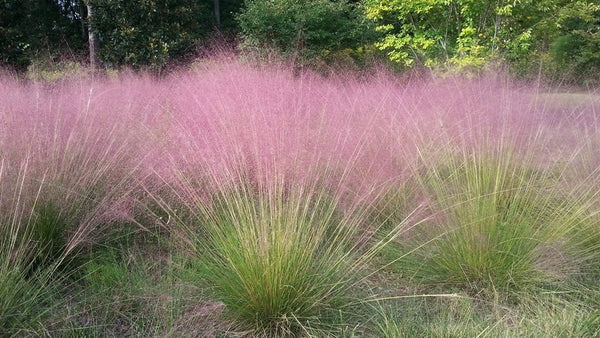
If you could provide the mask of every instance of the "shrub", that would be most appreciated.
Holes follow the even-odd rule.
[[[366,0],[366,15],[373,20],[380,35],[375,45],[387,54],[389,59],[403,68],[417,66],[433,68],[448,68],[452,71],[471,73],[484,70],[488,64],[507,63],[513,73],[519,76],[532,78],[539,77],[541,71],[551,79],[581,84],[598,82],[596,72],[589,70],[598,68],[598,12],[598,5],[592,1],[565,1],[561,0],[508,2],[504,1],[493,3],[468,0],[456,1],[436,0],[424,1]]]

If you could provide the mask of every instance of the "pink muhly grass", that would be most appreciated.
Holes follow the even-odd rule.
[[[223,173],[226,169],[245,159],[250,163],[241,163],[251,170],[253,165],[264,172],[257,172],[258,178],[269,176],[269,170],[278,170],[293,176],[301,176],[318,166],[331,167],[335,164],[342,170],[347,167],[360,167],[361,174],[377,180],[386,179],[381,170],[387,167],[390,157],[384,153],[390,151],[382,125],[387,125],[385,113],[377,104],[368,106],[360,101],[375,102],[378,98],[372,98],[357,81],[350,78],[346,81],[326,80],[315,75],[307,74],[295,78],[286,69],[257,70],[237,64],[232,64],[228,67],[177,77],[171,80],[173,94],[167,99],[178,124],[172,132],[176,150],[170,153],[183,161],[188,161],[191,168],[195,166],[193,160]],[[387,89],[377,96],[386,96]]]
[[[168,80],[165,106],[173,117],[173,124],[168,135],[168,155],[171,167],[164,167],[157,173],[173,189],[176,201],[160,201],[173,217],[181,220],[171,224],[190,251],[210,251],[211,238],[217,234],[234,234],[219,238],[220,254],[241,257],[246,254],[260,261],[255,242],[286,246],[278,241],[287,237],[269,227],[270,221],[261,219],[289,213],[287,197],[301,210],[315,195],[319,201],[330,200],[342,216],[333,228],[346,229],[342,240],[332,246],[334,252],[344,257],[351,257],[346,250],[361,241],[377,243],[371,236],[382,226],[368,218],[366,209],[373,208],[385,218],[385,210],[377,210],[378,199],[395,184],[407,183],[423,170],[422,157],[443,159],[454,154],[500,153],[509,146],[515,149],[515,158],[533,154],[529,164],[549,171],[564,158],[568,149],[559,142],[571,132],[570,116],[557,116],[551,107],[540,107],[538,88],[512,83],[501,77],[456,80],[452,79],[401,83],[393,76],[381,73],[367,80],[344,76],[325,78],[308,73],[295,76],[284,68],[256,69],[234,62],[203,70],[194,73],[177,74]],[[407,208],[391,227],[394,238],[401,229],[410,228],[406,216],[416,225],[423,223],[411,210],[432,201],[426,193],[417,193],[418,201],[398,206]],[[220,256],[203,264],[221,271],[211,271],[213,275],[227,276],[241,283],[247,275],[231,272],[239,267],[222,263],[228,259]],[[262,310],[245,308],[245,318],[264,320],[261,325],[282,325],[294,312],[270,312],[269,318],[259,318]],[[223,286],[220,296],[229,301],[243,301],[245,296]],[[215,211],[215,203],[224,203],[229,213],[225,216]],[[355,267],[365,263],[364,256],[353,256]],[[296,222],[313,217],[307,214],[293,214]],[[337,263],[331,265],[347,271],[360,271]],[[228,243],[240,251],[220,251]],[[244,306],[229,303],[229,307],[241,312]],[[316,210],[332,206],[317,204]]]
[[[54,210],[61,236],[65,242],[67,252],[76,249],[81,243],[94,242],[93,236],[107,236],[113,230],[108,225],[118,221],[132,221],[134,216],[128,200],[142,178],[141,168],[151,149],[160,149],[160,142],[154,132],[159,128],[152,119],[151,109],[157,109],[156,94],[148,88],[148,80],[141,78],[96,81],[83,79],[49,83],[18,84],[8,81],[2,84],[7,93],[0,101],[0,118],[2,122],[2,133],[0,137],[0,154],[9,168],[19,164],[27,153],[30,171],[27,184],[34,186],[44,176],[45,182],[37,205]],[[153,145],[150,140],[157,141]]]
[[[0,313],[0,335],[17,333],[39,323],[57,301],[46,302],[63,280],[80,268],[79,251],[109,239],[116,232],[121,232],[123,227],[140,220],[138,200],[143,197],[140,185],[152,171],[147,168],[157,156],[149,156],[153,152],[161,153],[162,131],[159,96],[153,83],[142,77],[126,77],[115,80],[74,79],[49,83],[20,83],[7,77],[0,80],[0,161],[2,168],[0,184],[0,203],[2,235],[0,243],[1,252],[12,252],[1,260],[2,267]]]
[[[364,199],[367,193],[384,187],[393,181],[404,180],[418,167],[419,154],[454,149],[459,153],[468,148],[489,146],[499,148],[507,143],[534,155],[536,165],[548,168],[561,161],[586,140],[573,128],[586,115],[573,112],[558,112],[556,107],[546,102],[538,87],[511,82],[501,75],[476,79],[431,79],[401,82],[391,74],[379,73],[366,80],[344,75],[325,78],[307,72],[296,77],[286,67],[253,68],[235,61],[227,60],[210,67],[205,67],[195,72],[175,74],[163,83],[164,105],[173,123],[167,134],[170,149],[167,156],[184,172],[188,181],[201,182],[208,180],[217,181],[226,186],[232,172],[242,168],[253,175],[253,180],[267,180],[272,173],[284,174],[292,181],[323,168],[336,174],[329,175],[324,184],[339,184],[355,198]],[[168,168],[163,167],[162,179],[169,180]],[[224,177],[220,180],[213,180],[219,175]],[[379,194],[372,194],[371,200]]]
[[[30,327],[31,323],[41,319],[44,311],[40,311],[36,308],[39,302],[43,301],[48,294],[39,287],[45,287],[49,280],[49,270],[45,269],[36,272],[36,278],[30,283],[27,278],[28,273],[31,269],[35,258],[40,252],[41,248],[33,241],[35,230],[33,226],[33,211],[41,183],[38,187],[38,191],[29,191],[25,185],[25,181],[28,175],[28,165],[25,159],[14,172],[8,173],[6,161],[0,160],[0,335],[11,335],[21,329]]]
[[[174,119],[171,150],[172,174],[162,175],[164,181],[172,186],[178,198],[175,202],[159,200],[175,221],[170,226],[182,240],[183,248],[192,254],[192,260],[199,260],[202,279],[209,282],[236,322],[261,334],[298,334],[308,326],[327,327],[326,318],[343,308],[350,289],[360,280],[364,263],[374,255],[376,245],[369,243],[369,235],[362,223],[366,214],[361,204],[369,204],[368,198],[387,177],[376,172],[386,168],[387,160],[373,161],[382,147],[376,133],[371,136],[380,112],[363,113],[348,99],[358,88],[358,84],[330,81],[308,74],[295,78],[287,70],[260,71],[234,64],[230,67],[173,78],[169,84],[175,94],[167,97]]]
[[[585,164],[599,157],[589,152],[591,143],[598,143],[597,127],[600,121],[594,115],[594,104],[575,105],[568,109],[547,103],[538,89],[485,79],[469,81],[435,83],[431,88],[432,100],[415,106],[416,110],[422,112],[435,107],[433,114],[426,114],[417,131],[420,135],[429,135],[426,126],[440,126],[436,135],[418,145],[421,160],[413,162],[416,187],[410,180],[391,189],[382,200],[380,215],[397,213],[402,218],[408,213],[395,211],[393,199],[400,208],[416,204],[400,194],[421,198],[429,212],[422,215],[426,220],[419,228],[412,244],[402,243],[404,252],[398,255],[401,260],[407,251],[414,256],[414,266],[407,264],[403,269],[425,280],[457,285],[488,295],[513,291],[546,281],[563,279],[574,273],[582,273],[585,269],[572,269],[583,262],[598,261],[598,203],[600,171]],[[581,241],[581,233],[587,233],[593,240]],[[418,254],[413,253],[414,248],[422,248]]]
[[[0,154],[7,169],[20,163],[28,153],[32,191],[43,176],[45,182],[39,200],[53,204],[68,221],[69,250],[110,230],[110,225],[119,221],[138,222],[146,228],[156,213],[169,213],[157,221],[182,240],[184,248],[197,255],[209,245],[204,236],[215,236],[222,225],[229,231],[220,243],[241,241],[256,260],[271,239],[283,247],[296,245],[289,239],[308,240],[306,255],[315,257],[323,251],[334,255],[320,260],[339,270],[322,271],[331,278],[346,278],[342,271],[359,272],[368,259],[400,231],[438,216],[412,212],[435,199],[423,191],[417,191],[404,202],[384,201],[391,191],[418,181],[425,172],[455,155],[477,161],[468,154],[499,153],[510,146],[515,159],[524,159],[537,170],[559,170],[564,179],[559,183],[574,190],[582,186],[566,179],[595,182],[598,138],[597,102],[563,106],[555,105],[538,87],[512,82],[499,75],[474,79],[402,79],[383,72],[361,79],[345,74],[325,78],[310,72],[298,74],[284,67],[254,68],[231,59],[211,61],[193,71],[175,73],[162,81],[141,75],[125,75],[115,79],[82,79],[43,84],[19,84],[5,77],[0,83]],[[322,285],[312,303],[318,311],[305,313],[309,321],[332,304],[324,299],[354,286],[354,279],[335,292]],[[384,219],[393,223],[388,237],[379,241],[374,238]],[[294,315],[293,311],[275,312],[276,326],[300,320],[280,315]],[[313,239],[300,237],[300,232],[313,231],[312,223],[324,225]],[[140,202],[160,205],[163,210],[156,211],[152,205],[141,205],[149,215],[136,219]],[[598,184],[594,183],[585,193],[589,198],[581,203],[597,198]],[[289,230],[282,223],[279,232],[268,225],[283,220],[293,225]],[[389,209],[402,209],[397,220],[390,216]],[[231,213],[223,215],[217,208],[221,202]],[[340,243],[327,243],[330,235]]]
[[[309,73],[294,76],[285,68],[256,69],[236,62],[228,61],[224,64],[195,72],[174,75],[163,84],[167,89],[164,104],[174,123],[168,134],[171,159],[199,175],[205,175],[196,166],[222,174],[239,164],[250,170],[255,166],[266,172],[255,174],[266,178],[275,167],[291,176],[300,176],[320,165],[341,170],[352,168],[345,175],[349,189],[364,191],[405,174],[421,151],[427,151],[451,144],[458,149],[482,143],[513,142],[519,147],[528,147],[564,138],[565,132],[553,133],[564,122],[539,105],[536,89],[525,85],[515,85],[502,78],[427,80],[400,82],[392,75],[381,73],[366,80],[344,75],[325,78]],[[542,143],[533,141],[544,138]]]

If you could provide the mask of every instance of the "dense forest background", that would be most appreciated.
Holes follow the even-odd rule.
[[[93,67],[165,70],[197,58],[203,48],[216,45],[234,46],[237,51],[259,59],[276,57],[302,66],[321,68],[330,65],[365,67],[371,64],[384,62],[399,70],[419,68],[445,72],[473,73],[492,67],[504,67],[518,77],[543,77],[550,80],[583,85],[597,84],[600,71],[600,1],[594,0],[244,0],[0,0],[0,66],[21,72],[46,63],[75,62]]]

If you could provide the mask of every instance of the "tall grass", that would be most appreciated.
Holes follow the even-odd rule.
[[[345,326],[339,315],[357,312],[348,305],[351,299],[366,296],[357,294],[357,285],[365,281],[367,263],[385,242],[372,241],[373,224],[368,223],[365,210],[380,189],[380,185],[392,175],[387,162],[374,160],[384,149],[379,138],[371,136],[385,115],[378,110],[366,115],[361,102],[347,99],[363,89],[355,82],[325,81],[308,73],[297,79],[285,70],[253,70],[234,64],[227,70],[208,70],[204,73],[173,79],[174,91],[187,94],[169,98],[171,108],[177,117],[172,132],[174,143],[169,151],[171,168],[161,168],[157,173],[172,190],[172,198],[157,198],[169,214],[172,221],[168,226],[198,271],[199,279],[214,291],[214,297],[225,304],[225,311],[239,328],[260,335],[303,335],[312,330],[338,333]],[[396,231],[405,224],[400,222],[395,227]]]
[[[581,294],[585,304],[593,304],[599,254],[598,106],[593,99],[577,105],[556,104],[537,87],[494,76],[475,79],[402,78],[381,72],[359,78],[347,73],[323,77],[309,73],[296,74],[285,67],[254,68],[232,60],[219,60],[158,80],[142,75],[122,74],[115,78],[71,79],[49,83],[0,81],[0,136],[2,227],[8,229],[1,242],[3,282],[24,288],[4,288],[2,320],[14,322],[7,334],[38,325],[41,330],[84,326],[82,322],[104,327],[95,332],[145,332],[151,335],[181,333],[191,321],[185,314],[222,321],[223,325],[211,325],[253,335],[280,336],[367,334],[374,331],[368,319],[372,302],[402,299],[415,289],[422,294],[468,293],[461,300],[492,302],[505,295],[525,290],[534,298],[543,296],[540,289]],[[82,293],[71,293],[69,306],[65,318],[45,317],[56,304],[52,297],[64,291],[49,287],[75,271],[84,271],[70,282]],[[161,247],[145,247],[135,240],[121,242],[104,253],[97,245],[113,245],[117,233],[156,230]],[[428,328],[409,328],[409,332],[451,332],[451,319],[435,317],[446,300],[438,302]],[[380,333],[393,334],[406,329],[405,322],[394,317],[391,310],[381,312]],[[465,321],[486,327],[490,308],[466,307]],[[174,304],[188,304],[174,285],[212,297],[183,310]],[[152,273],[127,276],[127,270],[152,266]],[[161,323],[154,308],[168,307],[167,323]],[[103,298],[109,285],[114,285],[113,302]],[[136,286],[158,288],[153,292],[133,292]],[[89,264],[84,253],[98,254],[99,259]],[[550,303],[539,303],[541,317]],[[404,308],[419,313],[428,312],[418,307]],[[579,307],[564,316],[577,316]],[[517,306],[503,303],[497,308]]]
[[[312,191],[316,187],[294,187],[284,192],[281,183],[274,183],[275,187],[254,189],[250,187],[241,187],[214,197],[213,205],[203,212],[208,214],[197,221],[206,235],[194,236],[195,252],[202,275],[215,290],[236,322],[244,324],[246,329],[256,329],[257,333],[276,335],[301,334],[304,326],[313,327],[326,326],[325,318],[344,308],[350,297],[349,289],[359,276],[361,266],[354,261],[357,247],[352,238],[358,227],[337,214],[335,203],[322,191]]]
[[[112,102],[97,101],[97,96],[123,95],[121,89],[116,94],[110,84],[74,82],[59,82],[51,84],[17,84],[9,79],[1,85],[7,94],[0,103],[0,118],[2,122],[0,138],[0,160],[2,164],[2,180],[0,184],[2,223],[2,249],[3,309],[0,318],[7,335],[18,332],[32,323],[43,327],[39,315],[52,312],[52,306],[56,305],[60,288],[86,262],[82,254],[119,230],[110,226],[135,221],[134,196],[140,175],[136,175],[144,158],[144,152],[139,141],[146,133],[144,125],[131,114],[121,115],[119,110],[110,110]],[[47,301],[47,297],[55,297],[55,301]],[[142,117],[143,113],[136,111],[137,117]],[[136,123],[137,129],[132,129],[132,122]]]
[[[464,153],[455,158],[451,154],[447,160],[438,160],[427,165],[421,183],[433,199],[432,208],[435,215],[429,236],[441,236],[427,248],[419,274],[442,283],[461,285],[473,291],[496,292],[505,293],[556,278],[565,278],[583,258],[577,256],[567,242],[577,231],[592,226],[597,220],[592,210],[595,193],[588,191],[589,184],[597,179],[596,175],[577,185],[578,196],[569,193],[563,185],[560,168],[540,169],[534,167],[531,159],[520,158],[509,149],[500,149],[490,155],[485,152]]]
[[[586,256],[570,242],[582,228],[596,234],[597,171],[592,170],[570,182],[573,166],[578,166],[577,151],[585,140],[572,133],[584,113],[562,113],[541,103],[536,89],[499,78],[468,80],[422,80],[402,84],[384,74],[362,81],[347,77],[323,79],[306,73],[294,78],[284,69],[251,69],[233,63],[226,68],[209,68],[170,79],[173,92],[186,94],[169,96],[169,108],[176,117],[171,136],[170,162],[173,168],[162,167],[159,177],[172,188],[174,199],[161,201],[174,221],[171,228],[197,262],[200,278],[215,290],[215,297],[225,304],[226,311],[241,327],[262,334],[299,334],[312,325],[326,327],[326,310],[341,306],[343,297],[357,281],[371,256],[369,245],[377,247],[391,237],[378,242],[371,235],[384,228],[401,248],[396,259],[400,272],[418,281],[458,287],[472,294],[499,297],[551,280],[563,280],[580,273],[572,268],[597,252],[588,245]],[[377,206],[380,197],[398,185],[406,187],[382,208]],[[344,276],[346,270],[357,276],[356,281]]]
[[[19,164],[17,169],[11,173],[7,172],[6,164],[4,160],[0,164],[0,206],[2,210],[2,217],[0,221],[0,258],[0,322],[2,329],[0,333],[7,334],[17,331],[30,329],[33,324],[42,317],[43,311],[35,311],[36,304],[46,298],[45,292],[40,290],[48,281],[49,272],[45,269],[37,269],[35,278],[31,280],[28,277],[31,272],[34,259],[43,248],[32,240],[35,226],[35,221],[32,209],[37,199],[36,191],[26,191],[25,180],[28,175],[28,167],[26,162]]]
[[[460,288],[467,292],[488,297],[502,297],[551,282],[563,281],[580,274],[583,262],[598,259],[598,185],[600,171],[582,164],[597,156],[583,156],[591,140],[597,140],[596,134],[584,131],[597,125],[592,106],[578,112],[564,112],[560,115],[551,107],[540,107],[535,93],[530,94],[529,102],[514,100],[510,92],[486,93],[509,100],[488,112],[489,104],[480,94],[469,92],[468,101],[481,100],[472,108],[481,108],[480,113],[462,105],[448,107],[448,114],[462,108],[461,122],[452,129],[441,131],[439,139],[418,146],[420,159],[414,162],[412,178],[388,189],[377,216],[386,215],[392,220],[406,214],[406,206],[415,205],[413,198],[427,206],[422,216],[427,220],[397,245],[398,268],[416,281]],[[580,240],[582,232],[589,236],[587,241]]]

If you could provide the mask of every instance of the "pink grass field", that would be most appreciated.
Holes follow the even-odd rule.
[[[325,78],[316,74],[306,73],[296,76],[286,67],[257,68],[236,61],[217,61],[191,71],[177,73],[160,80],[145,75],[123,74],[115,78],[84,78],[45,83],[24,83],[5,76],[0,79],[0,156],[9,175],[24,161],[29,162],[31,182],[38,182],[43,178],[49,188],[47,197],[59,204],[73,205],[78,198],[92,199],[103,206],[94,213],[97,223],[106,223],[106,218],[129,219],[134,217],[134,191],[158,189],[161,184],[178,185],[182,173],[187,181],[202,182],[208,198],[211,189],[220,189],[231,184],[232,173],[242,169],[258,182],[265,182],[278,175],[298,184],[312,175],[323,176],[323,184],[340,189],[350,200],[363,201],[394,182],[403,180],[417,169],[418,158],[425,154],[451,150],[468,151],[507,144],[534,156],[537,164],[544,167],[568,160],[576,165],[571,178],[576,181],[594,173],[599,162],[599,94],[590,93],[584,101],[564,104],[560,97],[547,94],[538,86],[514,82],[500,75],[472,79],[458,78],[443,79],[399,77],[383,72],[359,79],[349,74]],[[79,223],[90,226],[83,215]],[[179,196],[185,199],[187,194],[182,189]]]
[[[474,315],[482,311],[480,334],[533,325],[541,332],[547,318],[564,320],[552,306],[547,317],[523,309],[495,294],[516,284],[528,285],[597,275],[600,230],[600,92],[571,93],[494,74],[473,78],[398,75],[378,70],[367,76],[348,73],[325,76],[278,65],[257,66],[225,58],[215,58],[161,78],[123,71],[113,75],[93,75],[46,82],[27,81],[0,74],[0,254],[0,295],[0,332],[51,332],[108,335],[112,332],[141,334],[148,320],[148,335],[195,335],[188,332],[238,329],[257,334],[304,332],[305,328],[370,330],[370,322],[359,328],[352,320],[378,320],[378,312],[399,301],[396,314],[427,330],[459,319],[451,299],[470,302],[465,329],[473,332]],[[586,329],[585,316],[594,313],[595,291],[582,286],[572,296],[592,294],[581,308],[574,301],[572,326]],[[401,302],[422,292],[423,298],[436,299],[436,307],[420,309]],[[435,313],[441,316],[418,324],[413,319]],[[555,297],[553,288],[543,296]],[[468,267],[476,272],[465,278]],[[565,298],[574,287],[566,286]]]

